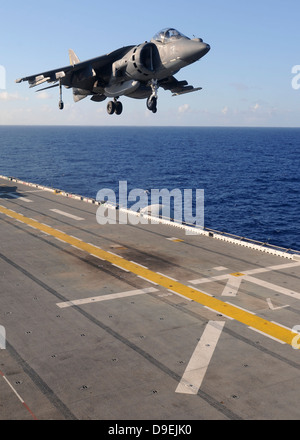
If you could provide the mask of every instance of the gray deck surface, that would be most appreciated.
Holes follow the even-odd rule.
[[[300,351],[281,340],[281,331],[272,333],[272,322],[282,326],[282,334],[300,324],[300,260],[280,257],[201,235],[186,236],[185,230],[165,225],[99,225],[96,220],[97,206],[17,182],[0,179],[0,225],[1,235],[0,258],[0,325],[7,338],[0,352],[0,419],[23,420],[35,418],[41,420],[87,419],[108,420],[153,420],[300,419]],[[215,299],[234,306],[227,314],[202,303],[202,292],[211,302]],[[72,236],[105,251],[105,257],[101,259],[88,248],[73,247]],[[256,331],[261,317],[271,329],[271,335]],[[112,253],[123,258],[112,263],[107,257]],[[253,325],[244,324],[244,315],[253,317]],[[24,220],[9,215],[7,209],[24,216]],[[199,301],[187,297],[199,289]],[[41,227],[30,226],[27,219],[35,219]],[[43,225],[51,226],[51,232],[42,231]],[[67,241],[53,231],[62,231]],[[290,332],[295,346],[298,337]],[[127,261],[134,265],[125,271]],[[170,288],[164,287],[167,279]],[[178,294],[183,285],[184,293]]]

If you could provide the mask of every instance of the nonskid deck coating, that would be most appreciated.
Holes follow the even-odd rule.
[[[136,419],[166,420],[295,418],[299,413],[297,402],[299,359],[297,327],[299,322],[299,262],[296,254],[286,258],[220,241],[204,235],[188,236],[183,230],[166,224],[150,225],[99,225],[96,221],[96,206],[71,198],[64,197],[46,188],[35,188],[22,183],[1,178],[1,259],[2,325],[6,333],[6,348],[0,351],[3,395],[0,418],[35,418],[122,419]],[[16,374],[25,379],[14,381]],[[216,328],[221,329],[215,338]]]

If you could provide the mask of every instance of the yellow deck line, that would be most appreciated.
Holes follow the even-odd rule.
[[[36,229],[44,232],[60,240],[86,252],[105,260],[143,278],[173,291],[202,305],[214,310],[269,336],[287,344],[291,345],[296,333],[278,324],[266,320],[257,316],[252,313],[201,292],[172,279],[157,273],[109,252],[105,251],[94,245],[86,243],[79,239],[49,226],[41,223],[0,205],[0,212],[6,215],[22,222]]]

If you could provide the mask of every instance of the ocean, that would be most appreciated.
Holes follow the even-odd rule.
[[[0,126],[0,174],[94,198],[100,189],[109,188],[117,192],[120,181],[127,181],[128,190],[139,188],[149,191],[153,189],[204,189],[204,227],[300,251],[299,205],[300,187],[299,171],[300,165],[300,128],[165,127],[114,127],[48,126]]]

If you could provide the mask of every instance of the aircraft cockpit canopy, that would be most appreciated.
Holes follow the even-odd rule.
[[[184,34],[181,33],[177,30],[173,28],[166,28],[157,33],[153,38],[153,40],[163,43],[165,43],[164,44],[174,40],[182,38],[182,37],[187,38]]]

